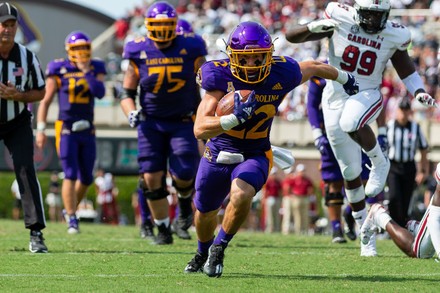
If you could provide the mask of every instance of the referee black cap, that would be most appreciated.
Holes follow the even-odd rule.
[[[2,23],[8,20],[17,20],[18,18],[18,11],[16,7],[12,5],[7,2],[0,2],[0,23]]]

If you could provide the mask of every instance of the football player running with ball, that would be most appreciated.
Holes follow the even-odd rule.
[[[298,62],[288,56],[272,56],[274,48],[271,37],[267,30],[258,23],[250,21],[239,24],[229,36],[226,51],[229,59],[208,61],[199,70],[197,78],[205,93],[197,112],[194,131],[197,138],[208,140],[196,177],[196,192],[194,202],[196,207],[195,222],[198,241],[198,248],[194,257],[185,268],[185,273],[194,273],[202,271],[210,277],[218,277],[222,276],[224,253],[226,248],[245,220],[251,207],[252,199],[265,183],[273,163],[273,158],[269,136],[270,129],[279,105],[287,94],[297,86],[307,81],[314,75],[340,82],[347,94],[356,94],[358,89],[355,79],[350,75],[329,65],[316,61]],[[215,113],[218,102],[227,93],[240,90],[252,90],[246,101],[241,101],[240,94],[235,93],[235,105],[233,113],[218,117]],[[216,237],[214,235],[217,225],[217,213],[228,193],[230,197],[221,226]]]
[[[344,93],[339,83],[332,81],[328,83],[324,90],[322,103],[327,136],[340,167],[345,183],[346,195],[353,210],[353,217],[360,228],[367,215],[365,196],[374,197],[383,190],[390,166],[389,161],[384,155],[369,124],[375,121],[383,108],[383,100],[379,88],[382,81],[382,74],[389,59],[409,92],[422,104],[429,107],[436,106],[435,100],[425,91],[423,82],[407,52],[407,48],[411,41],[410,31],[402,25],[388,20],[390,9],[390,1],[355,0],[354,7],[335,2],[329,3],[324,12],[324,19],[313,21],[307,24],[294,27],[286,36],[288,41],[298,43],[329,38],[329,64],[353,74],[359,83],[359,93],[351,96]],[[360,176],[362,170],[361,149],[367,154],[372,163],[369,179],[364,189]],[[361,244],[361,256],[377,256],[374,233],[367,245]],[[387,149],[386,128],[379,128],[379,141],[384,149]]]

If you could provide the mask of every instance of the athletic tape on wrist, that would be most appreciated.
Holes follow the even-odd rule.
[[[230,115],[221,116],[220,119],[220,124],[223,129],[227,131],[231,129],[239,124],[239,122],[237,118],[234,114],[228,114]]]

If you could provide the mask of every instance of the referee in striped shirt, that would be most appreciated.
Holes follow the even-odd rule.
[[[422,184],[426,177],[428,171],[429,165],[427,157],[429,145],[418,123],[412,120],[411,102],[409,98],[405,97],[400,99],[396,113],[396,118],[387,122],[387,135],[390,148],[388,154],[391,164],[387,182],[389,189],[388,197],[389,203],[388,207],[390,215],[400,226],[404,227],[409,219],[408,211],[413,191],[416,185]],[[414,158],[418,149],[421,155],[420,168],[418,168]]]
[[[46,225],[40,185],[36,176],[33,158],[34,152],[33,133],[31,125],[31,114],[27,108],[27,103],[37,102],[43,99],[45,92],[45,80],[37,57],[25,47],[14,41],[18,26],[17,20],[19,16],[17,8],[6,2],[0,2],[0,132],[0,136],[11,155],[22,201],[24,215],[25,227],[30,230],[30,237],[29,250],[34,253],[46,253],[47,249],[41,231]]]

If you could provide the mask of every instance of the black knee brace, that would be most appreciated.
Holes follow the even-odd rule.
[[[153,200],[159,200],[165,198],[169,195],[169,192],[163,187],[160,188],[152,191],[144,189],[143,192],[144,192],[144,196],[149,200],[155,201]]]
[[[342,206],[344,202],[344,198],[341,192],[334,193],[326,192],[325,199],[325,205],[328,206]]]
[[[190,193],[183,197],[183,198],[187,198],[191,196],[192,194],[192,192],[189,191],[191,191],[195,188],[194,187],[195,184],[193,179],[193,182],[189,186],[184,188],[178,187],[175,180],[172,181],[172,185],[176,190],[177,192],[179,197],[183,196],[181,195],[186,193],[190,192]]]

